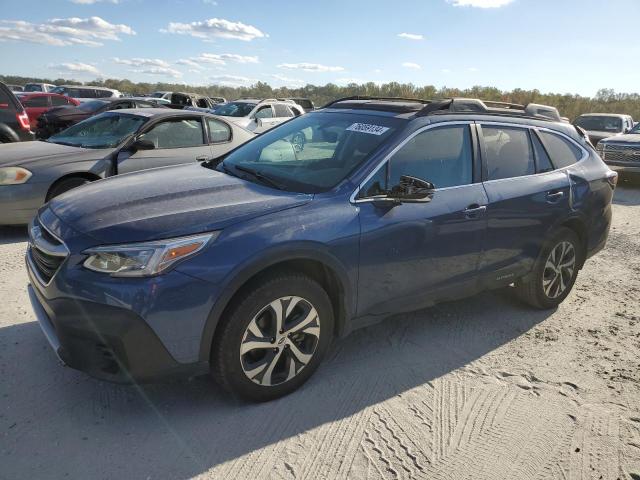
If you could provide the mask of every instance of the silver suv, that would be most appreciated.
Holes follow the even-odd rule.
[[[212,111],[214,114],[226,117],[234,123],[246,129],[255,133],[261,133],[270,129],[294,117],[304,114],[304,110],[294,102],[289,100],[266,99],[264,100],[245,98],[241,98],[215,107]]]

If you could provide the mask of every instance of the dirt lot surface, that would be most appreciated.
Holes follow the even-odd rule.
[[[607,248],[586,264],[569,299],[556,311],[541,312],[529,309],[498,291],[395,318],[356,333],[334,345],[327,361],[305,387],[287,398],[261,405],[235,403],[205,378],[142,388],[105,384],[60,365],[41,332],[28,305],[23,258],[26,237],[23,229],[0,229],[0,478],[161,479],[214,478],[260,479],[264,478],[331,479],[419,478],[432,479],[640,479],[640,185],[620,187],[615,197],[614,223]]]

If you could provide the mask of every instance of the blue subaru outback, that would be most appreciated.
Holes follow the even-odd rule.
[[[294,391],[313,374],[333,339],[395,314],[474,294],[482,290],[507,287],[534,308],[551,309],[566,299],[585,261],[605,246],[611,220],[611,201],[618,177],[602,161],[583,134],[574,127],[554,120],[532,105],[493,104],[472,99],[429,101],[352,96],[290,121],[218,158],[196,165],[161,168],[99,181],[62,195],[43,207],[30,226],[30,244],[26,256],[32,303],[45,335],[64,364],[106,380],[144,382],[175,374],[190,375],[210,372],[222,387],[241,397],[262,402]]]

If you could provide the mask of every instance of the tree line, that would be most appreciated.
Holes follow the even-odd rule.
[[[467,97],[522,104],[537,103],[555,106],[563,116],[573,119],[584,113],[622,113],[632,115],[635,119],[640,120],[640,93],[617,93],[611,89],[600,89],[593,98],[572,94],[542,93],[538,89],[531,90],[515,89],[511,91],[503,91],[493,87],[476,86],[466,89],[429,86],[419,86],[394,82],[379,84],[371,82],[362,84],[353,83],[342,86],[331,83],[321,86],[309,84],[298,88],[284,87],[274,88],[262,81],[247,87],[238,87],[214,85],[206,86],[191,86],[175,83],[152,83],[142,82],[136,83],[126,79],[104,79],[86,83],[93,85],[116,89],[124,93],[135,95],[143,95],[159,90],[189,92],[234,99],[243,97],[260,98],[277,98],[298,97],[309,98],[318,107],[338,98],[359,95],[431,99],[455,97]],[[9,84],[22,85],[29,82],[37,82],[80,85],[80,82],[62,79],[46,79],[4,75],[0,75],[0,81]]]

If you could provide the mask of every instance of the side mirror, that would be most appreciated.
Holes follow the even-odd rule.
[[[155,149],[155,145],[152,141],[145,139],[140,139],[140,138],[136,140],[131,144],[130,149],[134,151],[143,150],[150,150]]]
[[[391,198],[403,202],[429,202],[433,196],[435,189],[435,185],[431,182],[410,176],[401,176],[399,184],[391,188],[391,190],[388,195]]]

